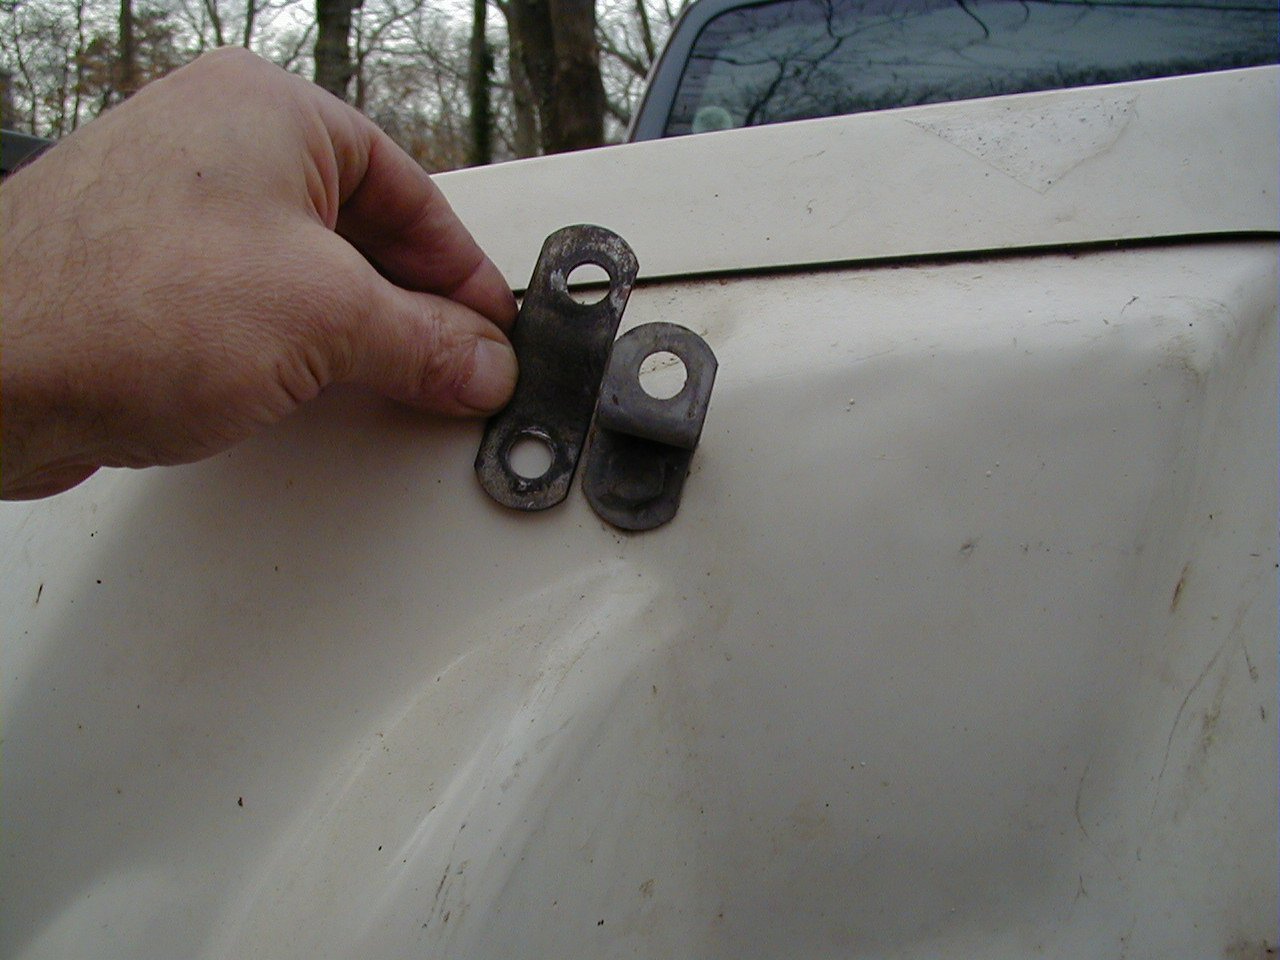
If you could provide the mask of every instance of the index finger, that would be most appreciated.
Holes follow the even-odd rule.
[[[339,208],[336,231],[360,250],[389,280],[404,288],[442,295],[472,308],[507,332],[514,321],[517,307],[512,292],[494,263],[486,256],[427,173],[370,120],[317,88],[338,164]]]

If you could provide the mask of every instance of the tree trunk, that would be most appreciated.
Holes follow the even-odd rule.
[[[353,10],[360,5],[360,0],[317,0],[317,36],[314,51],[315,70],[314,79],[317,84],[345,101],[354,69],[350,48],[350,33]]]
[[[512,26],[519,35],[518,45],[537,108],[542,147],[547,154],[597,146],[603,143],[604,93],[595,38],[595,14],[593,0],[511,0]]]
[[[552,113],[551,89],[554,48],[551,32],[548,0],[510,0],[509,26],[512,36],[511,42],[512,52],[517,57],[529,90],[540,125],[545,127]],[[538,140],[543,141],[542,130]]]
[[[517,158],[531,157],[537,155],[539,140],[535,99],[526,70],[520,31],[515,22],[515,13],[509,0],[497,0],[497,4],[506,21],[508,38],[507,53],[507,63],[511,94],[514,123],[514,151]]]
[[[22,38],[20,32],[13,36],[15,61],[28,94],[29,110],[27,116],[27,124],[29,133],[33,136],[37,135],[38,109],[38,98],[34,94],[36,88],[25,56],[22,47]],[[10,110],[15,109],[10,101],[9,106]],[[17,126],[15,113],[13,126]]]
[[[0,127],[16,129],[18,122],[16,107],[12,95],[12,85],[13,77],[11,72],[0,66]]]
[[[86,47],[85,22],[85,14],[86,0],[77,0],[75,10],[77,45],[74,58],[75,78],[74,98],[71,125],[73,131],[78,128],[80,117],[85,86],[84,80]]]
[[[604,141],[605,94],[600,70],[598,49],[595,38],[596,24],[594,0],[550,0],[550,11],[555,42],[555,97],[557,104],[557,124],[550,141],[544,136],[544,143],[548,153],[600,146]]]
[[[361,112],[365,112],[368,96],[368,78],[364,68],[365,64],[365,55],[358,49],[354,59],[353,74],[352,78],[355,85],[355,90],[349,101]]]
[[[134,34],[134,17],[132,0],[121,0],[119,20],[119,40],[118,67],[116,89],[119,99],[124,100],[135,92],[139,85],[139,76],[136,45]]]
[[[363,18],[354,23],[354,50],[350,55],[352,67],[351,79],[354,80],[355,87],[354,94],[350,94],[347,98],[350,103],[363,113],[365,111],[368,91],[368,79],[365,69],[365,62],[368,52],[365,40]],[[350,91],[350,83],[347,90]]]
[[[656,57],[656,45],[646,7],[646,0],[635,0],[635,9],[640,30],[643,47],[648,65],[652,65]]]
[[[486,36],[486,28],[488,0],[473,0],[473,20],[470,44],[469,73],[470,125],[469,164],[474,166],[487,164],[492,161],[492,130],[491,97],[493,58]]]
[[[246,49],[250,49],[254,31],[256,16],[258,9],[256,4],[256,0],[246,0],[246,4],[245,19],[241,45]]]
[[[52,120],[53,139],[61,139],[67,132],[67,102],[70,91],[70,66],[64,61],[60,67],[59,78],[56,90],[56,111]]]
[[[225,38],[220,10],[218,6],[218,0],[204,0],[204,4],[212,26],[214,31],[214,41],[216,46],[220,47],[225,45]]]
[[[513,110],[515,122],[514,141],[515,154],[519,159],[537,155],[540,140],[534,94],[531,88],[522,58],[517,53],[518,48],[513,44],[510,51],[509,64]]]

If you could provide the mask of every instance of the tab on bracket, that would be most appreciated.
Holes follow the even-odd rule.
[[[616,341],[602,384],[583,473],[583,490],[594,511],[610,524],[626,530],[648,530],[664,524],[676,514],[694,450],[700,438],[717,369],[716,356],[702,338],[682,326],[669,323],[651,323],[634,328]],[[668,399],[653,397],[640,383],[640,367],[647,358],[662,351],[676,355],[685,367],[686,379],[681,391]]]

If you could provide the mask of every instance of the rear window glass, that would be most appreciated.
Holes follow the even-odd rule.
[[[699,34],[680,84],[666,130],[668,136],[929,103],[1226,69],[1277,62],[1277,4],[1214,0],[1167,0],[1163,2],[1109,2],[1105,0],[786,0],[729,11],[708,23]]]

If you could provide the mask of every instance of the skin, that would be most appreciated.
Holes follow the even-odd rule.
[[[280,419],[333,383],[354,382],[416,407],[451,416],[485,416],[507,403],[518,371],[506,336],[517,312],[511,291],[424,172],[365,117],[318,88],[239,49],[207,54],[94,121],[5,182],[0,193],[0,495],[7,499],[40,498],[70,488],[104,466],[133,468],[190,462],[213,455]]]

